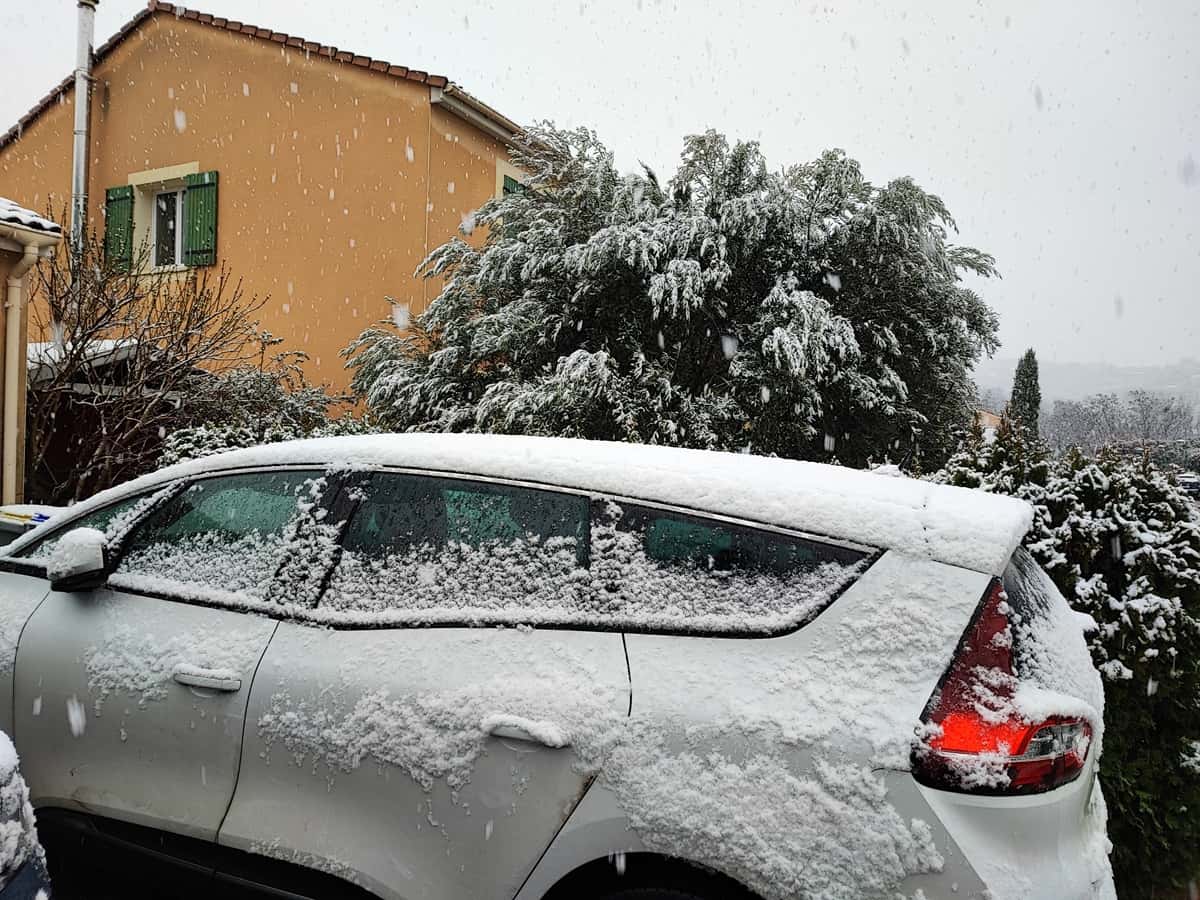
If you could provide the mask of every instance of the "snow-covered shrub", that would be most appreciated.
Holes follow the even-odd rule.
[[[1076,449],[1054,459],[1020,427],[1005,418],[990,440],[977,427],[936,478],[949,483],[1022,497],[1035,505],[1035,520],[1026,544],[1075,609],[1090,616],[1098,627],[1088,635],[1093,660],[1106,680],[1106,725],[1101,770],[1108,802],[1115,875],[1122,898],[1149,897],[1194,878],[1200,869],[1200,772],[1191,762],[1200,733],[1200,528],[1183,493],[1146,459],[1131,462],[1105,450],[1090,459]]]
[[[415,321],[388,322],[366,331],[346,351],[355,372],[353,386],[383,423],[396,430],[483,431],[575,436],[758,452],[861,464],[873,456],[940,462],[954,447],[953,426],[962,419],[973,390],[966,369],[996,342],[994,313],[959,280],[964,272],[993,275],[993,260],[982,252],[948,243],[953,221],[941,201],[904,177],[878,188],[840,151],[829,151],[815,161],[771,172],[755,143],[730,144],[716,132],[687,137],[678,174],[664,186],[650,170],[622,176],[595,134],[543,126],[533,132],[514,160],[528,175],[525,189],[486,203],[469,222],[488,229],[480,247],[457,238],[436,249],[421,266],[427,276],[445,280],[433,304]]]
[[[370,422],[349,415],[344,409],[348,399],[329,394],[324,386],[312,385],[305,378],[302,368],[307,356],[295,351],[280,353],[267,360],[265,350],[281,341],[267,332],[257,335],[262,351],[258,365],[239,366],[220,373],[204,373],[197,377],[180,408],[177,427],[166,434],[157,465],[164,466],[183,460],[203,457],[233,449],[306,437],[364,433],[374,430]]]

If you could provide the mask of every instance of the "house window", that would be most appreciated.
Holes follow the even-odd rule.
[[[155,194],[153,229],[153,257],[155,266],[172,266],[184,264],[183,254],[184,212],[186,190],[181,189]]]
[[[506,197],[512,194],[525,191],[525,186],[515,178],[509,175],[503,175],[502,195]]]
[[[192,163],[131,174],[129,184],[106,189],[104,246],[106,259],[118,271],[150,268],[203,267],[217,264],[218,171],[196,172],[197,164]]]

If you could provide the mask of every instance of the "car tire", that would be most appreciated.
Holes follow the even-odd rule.
[[[655,887],[633,888],[623,889],[602,895],[598,900],[720,900],[712,895],[702,895],[689,891]]]

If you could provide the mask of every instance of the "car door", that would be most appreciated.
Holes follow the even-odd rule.
[[[260,666],[250,698],[241,777],[219,843],[328,870],[392,900],[510,900],[587,789],[603,749],[590,736],[623,726],[629,710],[629,680],[621,633],[528,627],[585,598],[588,531],[588,498],[515,486],[401,473],[379,473],[355,491],[361,500],[345,531],[344,546],[312,623],[282,622]]]
[[[45,577],[44,562],[57,540],[70,527],[89,527],[106,531],[118,517],[125,515],[138,503],[145,499],[141,494],[111,504],[80,517],[76,521],[41,540],[18,549],[10,557],[8,546],[0,558],[0,729],[11,736],[14,732],[13,703],[14,672],[18,643],[29,617],[49,592],[49,584]]]
[[[203,478],[160,496],[136,523],[122,522],[114,551],[119,557],[104,588],[80,593],[50,592],[23,628],[17,657],[15,693],[16,741],[34,805],[76,811],[212,842],[234,792],[240,758],[243,723],[254,672],[275,629],[277,621],[249,610],[263,608],[297,519],[298,495],[308,497],[320,473],[299,470],[222,474]]]

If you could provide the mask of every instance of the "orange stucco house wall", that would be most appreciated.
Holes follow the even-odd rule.
[[[260,314],[261,327],[286,340],[282,348],[306,351],[308,378],[342,390],[350,380],[339,352],[367,326],[391,314],[385,296],[407,303],[416,315],[436,293],[436,286],[413,275],[426,253],[456,233],[467,216],[500,190],[505,175],[515,176],[503,140],[517,126],[444,79],[276,33],[151,1],[150,6],[95,54],[88,175],[90,227],[103,233],[106,188],[135,185],[134,236],[148,238],[155,190],[187,172],[219,173],[217,261],[243,280],[246,292],[270,297]],[[31,207],[63,219],[70,204],[74,91],[65,82],[0,142],[0,195],[19,196]]]

